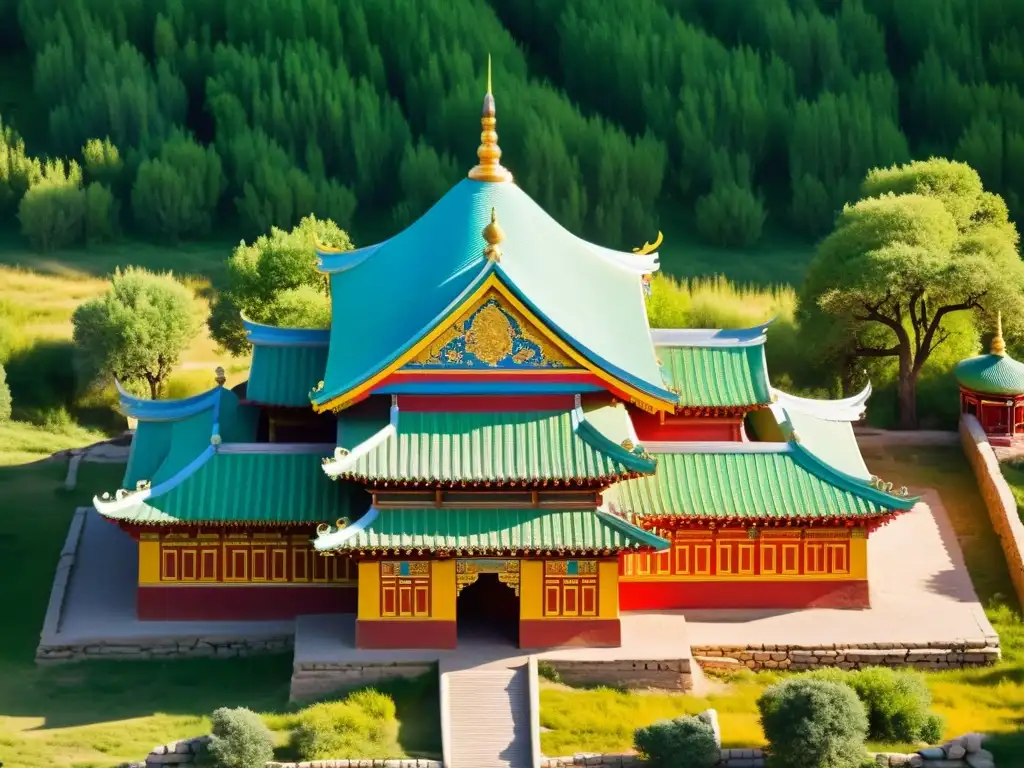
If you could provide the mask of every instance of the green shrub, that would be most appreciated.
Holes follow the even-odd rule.
[[[278,294],[267,309],[265,322],[282,327],[297,328],[316,328],[325,329],[330,327],[331,319],[331,309],[330,298],[321,290],[308,284],[287,289]]]
[[[42,170],[39,160],[27,155],[24,141],[19,134],[0,120],[0,212],[16,209],[27,190],[41,178]]]
[[[386,757],[397,737],[398,726],[394,701],[384,694],[370,689],[354,693],[344,700],[316,704],[302,711],[297,717],[297,724],[292,734],[292,744],[303,761],[326,759],[342,759],[352,757],[370,758]]]
[[[37,340],[33,345],[18,348],[12,351],[6,363],[7,381],[14,403],[21,409],[46,409],[57,407],[72,408],[79,390],[75,370],[70,363],[75,352],[74,344],[68,340]]]
[[[543,661],[538,661],[537,668],[538,676],[551,682],[556,683],[561,683],[562,679],[558,671],[551,663]]]
[[[257,714],[246,708],[219,708],[212,715],[212,732],[209,748],[210,755],[216,763],[224,768],[263,768],[264,764],[273,759],[273,735]]]
[[[10,389],[6,380],[6,373],[4,367],[0,364],[0,423],[6,422],[10,420],[12,409],[12,401]]]
[[[868,721],[864,706],[851,687],[829,680],[800,677],[774,684],[766,689],[757,701],[762,727],[769,745],[769,768],[860,768],[865,758],[864,744],[868,730]]]
[[[868,667],[849,674],[849,683],[865,706],[867,711],[869,726],[869,737],[875,741],[899,743],[911,743],[919,741],[937,741],[941,736],[941,721],[938,721],[939,736],[931,738],[937,723],[929,712],[932,702],[930,692],[921,673],[894,670],[886,667]]]
[[[18,217],[23,233],[38,251],[45,252],[79,243],[83,238],[86,213],[86,197],[82,185],[82,175],[80,167],[73,160],[66,166],[61,160],[47,162],[41,179],[31,186],[21,199],[18,208]]]
[[[684,716],[672,719],[659,721],[637,730],[634,735],[634,747],[649,763],[659,768],[713,768],[720,759],[720,751],[716,743],[712,726],[709,722],[698,716]]]
[[[82,149],[86,178],[91,182],[98,182],[112,189],[118,188],[123,180],[124,164],[117,147],[108,139],[103,140],[93,139],[88,140]]]

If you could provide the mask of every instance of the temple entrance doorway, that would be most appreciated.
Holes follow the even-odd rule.
[[[458,596],[456,606],[457,629],[459,640],[481,640],[518,646],[520,609],[519,592],[519,560],[457,560],[456,571]]]

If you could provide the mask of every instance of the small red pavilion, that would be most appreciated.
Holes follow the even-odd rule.
[[[961,413],[976,416],[993,445],[1010,445],[1016,436],[1024,434],[1024,364],[1015,360],[1006,354],[1000,316],[997,320],[997,329],[991,345],[990,353],[963,360],[956,366],[955,375],[960,388]]]

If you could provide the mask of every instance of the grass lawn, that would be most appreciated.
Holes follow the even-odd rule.
[[[124,465],[82,464],[78,489],[71,494],[62,490],[67,464],[54,461],[0,468],[0,594],[0,615],[5,618],[0,640],[0,756],[6,768],[107,768],[123,761],[138,761],[155,745],[208,732],[207,715],[219,706],[245,706],[265,714],[283,746],[295,720],[287,701],[291,664],[290,654],[239,659],[91,662],[37,668],[34,656],[58,555],[74,508],[87,503],[96,492],[118,487]],[[437,683],[421,681],[389,688],[396,701],[400,726],[392,757],[437,755],[440,751],[437,694],[424,690]]]
[[[958,447],[901,448],[897,454],[865,451],[865,457],[873,473],[912,486],[938,489],[960,542],[976,590],[1001,640],[1003,660],[993,667],[930,673],[926,677],[933,695],[934,710],[945,718],[947,738],[975,730],[997,735],[990,747],[996,755],[998,765],[1011,765],[1024,748],[1024,626],[1013,594],[1005,561],[966,459]],[[581,751],[615,751],[631,749],[634,728],[677,714],[695,713],[712,706],[719,711],[724,746],[753,746],[764,743],[755,705],[762,688],[784,676],[780,673],[745,673],[718,678],[707,696],[575,689],[546,683],[541,691],[541,725],[548,730],[541,735],[543,753],[558,756]]]
[[[1016,501],[1019,514],[1024,521],[1024,463],[1014,462],[1000,462],[1000,466],[1003,476],[1007,481]]]

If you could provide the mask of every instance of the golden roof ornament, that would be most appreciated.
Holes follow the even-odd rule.
[[[223,367],[217,366],[215,370],[215,381],[218,387],[223,387],[226,382],[226,377],[225,372]]]
[[[1002,333],[1001,312],[997,312],[997,319],[996,334],[992,340],[990,350],[992,355],[1004,356],[1006,351],[1005,344]]]
[[[490,223],[483,228],[482,233],[482,237],[488,245],[484,249],[484,255],[490,261],[499,262],[502,252],[500,245],[505,239],[505,234],[497,220],[496,209],[492,207],[491,212]]]
[[[495,102],[491,87],[491,61],[488,55],[488,66],[487,89],[483,102],[481,117],[481,143],[477,151],[479,163],[469,171],[468,178],[478,181],[497,182],[512,181],[512,174],[499,163],[502,153],[498,143],[498,136],[495,130],[496,124]]]

